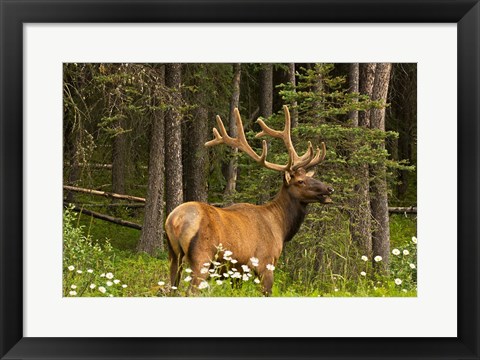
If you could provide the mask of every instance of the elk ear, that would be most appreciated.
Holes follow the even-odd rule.
[[[313,170],[309,171],[306,173],[307,178],[308,177],[313,177],[315,173],[315,171]]]
[[[285,171],[284,174],[284,178],[287,185],[289,185],[292,177],[291,178],[291,174],[287,171]]]

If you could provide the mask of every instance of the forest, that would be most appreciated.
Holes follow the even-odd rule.
[[[273,171],[254,159],[268,149],[266,160],[274,164],[290,164],[285,139],[273,136],[260,138],[256,135],[267,129],[288,130],[294,149],[301,155],[324,150],[313,177],[332,188],[331,203],[316,202],[308,205],[305,219],[292,239],[284,243],[278,263],[266,265],[275,276],[270,295],[281,297],[417,297],[417,188],[416,184],[417,112],[417,65],[411,63],[79,63],[64,63],[63,68],[63,297],[149,297],[168,296],[243,297],[264,296],[262,285],[263,277],[254,266],[235,269],[235,253],[217,247],[217,254],[204,265],[206,276],[196,283],[192,264],[185,263],[177,284],[171,283],[165,221],[171,212],[183,203],[192,201],[210,204],[220,209],[239,203],[262,205],[275,199],[286,180],[284,171]],[[222,119],[226,133],[233,138],[245,138],[253,154],[217,141],[212,147],[204,145],[223,133],[216,116]],[[239,238],[239,248],[248,239]],[[236,113],[242,120],[240,129]]]

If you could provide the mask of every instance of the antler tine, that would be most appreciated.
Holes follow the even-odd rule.
[[[307,169],[317,165],[318,164],[322,161],[323,161],[326,155],[326,147],[324,142],[321,143],[322,148],[323,149],[321,149],[317,147],[317,151],[315,157],[304,167]]]
[[[310,163],[313,159],[314,158],[314,154],[313,147],[310,141],[309,140],[307,150],[304,155],[303,155],[297,159],[299,160],[292,166],[292,170],[295,170],[299,168],[304,167]]]

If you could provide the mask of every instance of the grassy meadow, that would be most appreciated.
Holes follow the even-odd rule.
[[[409,297],[417,295],[416,275],[417,271],[416,252],[416,217],[401,215],[390,215],[391,240],[390,273],[380,276],[372,271],[372,260],[358,252],[351,242],[346,223],[345,232],[315,240],[317,245],[312,249],[308,231],[312,216],[308,216],[299,233],[287,244],[278,264],[274,270],[275,278],[272,296],[293,297]],[[135,248],[140,234],[139,230],[123,227],[66,209],[64,215],[64,241],[63,296],[82,296],[95,297],[100,296],[131,297],[186,296],[191,278],[187,267],[183,273],[179,289],[172,289],[169,283],[167,251],[163,252],[154,257],[136,252]],[[208,282],[201,283],[195,296],[243,297],[262,296],[259,281],[251,271],[228,272],[213,259]],[[141,223],[141,211],[118,209],[124,219]]]

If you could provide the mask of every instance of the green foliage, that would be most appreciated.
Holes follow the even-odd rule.
[[[343,230],[336,234],[312,233],[312,227],[317,226],[325,231],[327,227],[326,223],[317,219],[317,212],[324,212],[322,217],[332,222],[339,214],[330,208],[323,208],[319,205],[311,211],[301,230],[287,246],[274,271],[275,280],[271,296],[294,297],[349,297],[416,296],[416,238],[412,241],[416,226],[415,219],[397,215],[391,217],[392,237],[392,249],[400,249],[400,255],[391,254],[391,270],[387,275],[378,276],[372,270],[372,259],[362,260],[362,255],[348,237],[348,225],[344,218]],[[217,263],[215,259],[206,267],[210,274],[206,285],[202,285],[196,291],[190,288],[190,272],[184,271],[178,289],[172,289],[169,284],[168,263],[166,256],[156,258],[143,254],[137,254],[129,250],[118,250],[114,244],[121,244],[114,232],[108,231],[108,223],[100,221],[95,227],[101,239],[107,234],[112,235],[112,241],[96,241],[92,235],[84,235],[87,227],[80,225],[76,214],[67,209],[64,213],[64,296],[126,296],[130,297],[163,296],[253,297],[262,296],[261,286],[253,272],[254,266],[248,271],[252,276],[247,275],[230,260],[225,264]],[[105,294],[98,290],[101,285],[105,290]],[[96,284],[95,289],[90,289],[90,284]],[[401,279],[401,284],[395,283],[395,279]],[[75,291],[77,295],[71,295],[69,291]],[[113,283],[109,287],[107,281]],[[409,251],[405,256],[404,250]]]
[[[120,296],[124,288],[122,283],[113,276],[115,257],[115,252],[110,243],[106,241],[101,245],[91,237],[84,234],[84,226],[77,226],[77,215],[70,209],[65,209],[63,219],[63,296]]]

